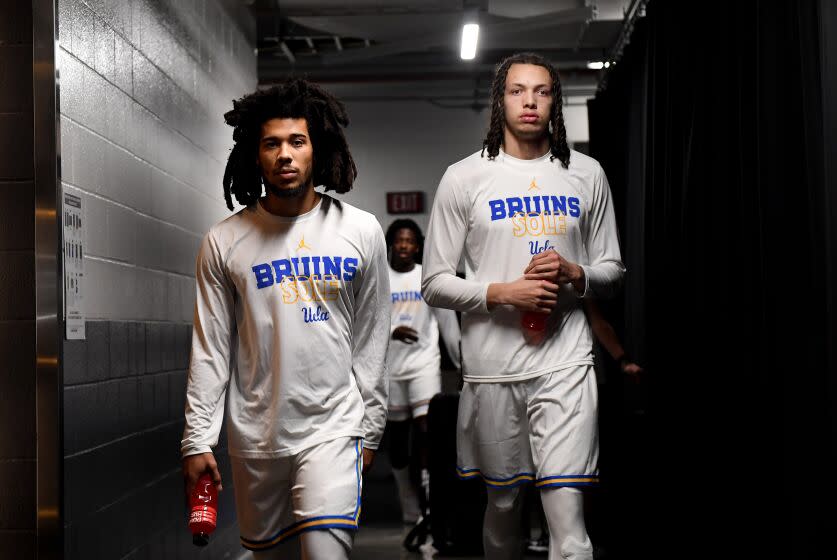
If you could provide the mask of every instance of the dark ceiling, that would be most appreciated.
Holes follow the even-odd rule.
[[[275,83],[292,75],[305,77],[341,90],[342,98],[388,98],[420,97],[441,103],[484,102],[495,64],[507,55],[524,50],[536,51],[552,60],[560,69],[566,96],[589,97],[595,92],[601,73],[587,68],[587,62],[608,60],[613,55],[624,29],[625,14],[636,8],[636,0],[431,0],[257,0],[248,2],[257,22],[259,83],[263,86]],[[464,61],[459,59],[460,37],[464,16],[476,12],[481,26],[476,60]]]

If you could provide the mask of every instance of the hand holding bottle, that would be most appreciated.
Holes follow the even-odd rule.
[[[204,546],[208,544],[209,537],[217,525],[217,507],[218,495],[216,486],[210,474],[203,474],[199,478],[190,495],[189,500],[190,512],[188,525],[193,537],[193,543],[198,546]]]
[[[488,286],[487,297],[487,305],[489,310],[498,305],[510,305],[521,311],[528,311],[547,315],[557,302],[559,286],[546,280],[533,280],[522,277],[514,281],[505,283],[493,283]]]
[[[219,492],[223,490],[221,478],[214,456],[211,452],[185,456],[182,461],[182,469],[184,478],[185,488],[187,496],[191,495],[192,491],[200,476],[204,474],[209,474]]]
[[[570,262],[553,249],[549,249],[533,256],[524,273],[524,278],[535,280],[546,280],[558,284],[571,283],[578,294],[583,294],[585,287],[585,275],[584,270],[580,265]]]

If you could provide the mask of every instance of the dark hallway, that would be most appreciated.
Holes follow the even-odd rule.
[[[561,82],[563,140],[576,156],[596,159],[607,176],[625,274],[616,296],[597,303],[622,352],[615,352],[599,338],[593,344],[597,396],[597,484],[584,488],[584,518],[595,560],[678,558],[832,558],[837,450],[837,3],[826,0],[667,2],[663,0],[456,0],[357,0],[37,0],[0,3],[0,418],[0,560],[48,559],[97,560],[249,560],[237,517],[229,416],[212,451],[223,482],[216,529],[205,548],[193,546],[180,452],[195,336],[197,259],[209,229],[230,216],[222,184],[234,134],[223,117],[242,96],[296,77],[316,82],[344,103],[350,124],[344,132],[358,171],[353,190],[334,198],[364,211],[385,230],[395,219],[408,218],[427,235],[447,167],[481,149],[489,131],[496,63],[515,52],[535,51],[557,67]],[[428,542],[410,553],[401,544],[416,522],[405,523],[392,463],[391,425],[364,484],[352,559],[483,558],[479,553],[441,554]],[[523,558],[546,558],[549,532],[536,491],[526,503],[519,543]],[[441,392],[451,398],[462,390],[463,378],[438,326]],[[481,521],[489,488],[481,494],[453,491],[444,503]],[[303,343],[295,359],[322,367],[329,352],[290,329]],[[464,25],[478,22],[480,32],[473,59],[459,53]],[[479,270],[463,251],[453,271],[470,280]],[[487,336],[470,356],[490,355],[501,343]],[[461,319],[463,363],[465,332],[477,323]],[[410,431],[411,454],[425,435]],[[641,365],[641,375],[628,374],[625,364]],[[451,477],[459,466],[448,448]],[[413,483],[422,476],[413,456]],[[226,391],[218,401],[231,410]],[[451,443],[458,425],[449,421]]]

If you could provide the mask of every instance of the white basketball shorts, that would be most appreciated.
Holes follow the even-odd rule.
[[[360,511],[362,456],[362,441],[357,438],[344,437],[319,444],[288,457],[261,459],[231,457],[237,511],[242,544],[245,548],[256,551],[269,549],[306,531],[332,528],[357,531]]]
[[[404,421],[411,417],[416,418],[427,414],[430,400],[435,395],[441,391],[441,376],[438,372],[432,375],[426,375],[404,380],[390,380],[389,388],[388,419],[394,421]]]
[[[528,380],[508,383],[465,383],[460,398],[457,433],[458,473],[461,478],[481,477],[489,488],[511,487],[530,482],[540,488],[589,486],[598,483],[598,437],[597,414],[598,400],[595,374],[592,366],[584,365],[560,370]]]

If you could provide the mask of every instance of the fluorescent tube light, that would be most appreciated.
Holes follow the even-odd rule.
[[[460,55],[463,60],[472,60],[475,58],[479,32],[479,25],[474,23],[470,23],[463,25],[461,49]]]

